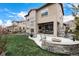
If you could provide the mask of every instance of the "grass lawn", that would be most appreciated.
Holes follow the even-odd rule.
[[[6,40],[7,41],[6,45],[6,49],[7,53],[6,55],[11,56],[51,56],[58,55],[56,56],[60,55],[64,55],[62,54],[52,53],[42,49],[36,45],[34,41],[30,40],[30,39],[23,35],[5,35],[7,36],[3,36],[1,40]]]

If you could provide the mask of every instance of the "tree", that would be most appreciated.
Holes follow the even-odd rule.
[[[74,33],[76,35],[76,39],[78,39],[79,41],[79,17],[75,17],[75,21],[76,27]]]
[[[6,29],[1,26],[0,27],[0,55],[4,52],[5,52],[7,40],[8,39],[4,40],[1,38],[5,37],[3,36],[7,34],[7,33]]]
[[[76,26],[75,29],[74,33],[76,37],[76,39],[78,39],[79,41],[79,4],[77,5],[71,4],[72,6],[73,12],[72,10],[72,14],[75,18],[75,22],[74,20]]]
[[[79,4],[75,5],[76,4],[69,4],[73,7],[71,7],[72,11],[72,14],[75,18],[79,13]]]

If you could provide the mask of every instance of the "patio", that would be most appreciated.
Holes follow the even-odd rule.
[[[51,52],[59,53],[70,54],[72,55],[79,54],[78,49],[79,51],[79,41],[74,41],[68,38],[57,37],[53,37],[52,35],[38,34],[37,33],[37,37],[33,38],[35,37],[28,37],[33,40],[34,40],[36,44],[42,48],[47,50]]]

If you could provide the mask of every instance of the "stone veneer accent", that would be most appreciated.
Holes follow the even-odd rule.
[[[47,43],[44,39],[42,43],[42,48],[51,52],[57,53],[61,53],[71,55],[79,55],[79,44],[69,44],[71,45],[65,44],[67,45],[63,44],[57,44],[48,42]]]

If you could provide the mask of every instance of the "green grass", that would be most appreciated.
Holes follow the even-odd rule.
[[[30,39],[23,35],[5,35],[7,36],[3,36],[2,39],[3,40],[5,41],[6,39],[6,43],[7,42],[5,47],[7,48],[5,49],[7,52],[7,54],[5,55],[10,56],[57,56],[55,55],[59,56],[57,55],[62,55],[64,54],[60,54],[49,52],[47,51],[42,49],[36,45],[34,41],[30,40]]]

